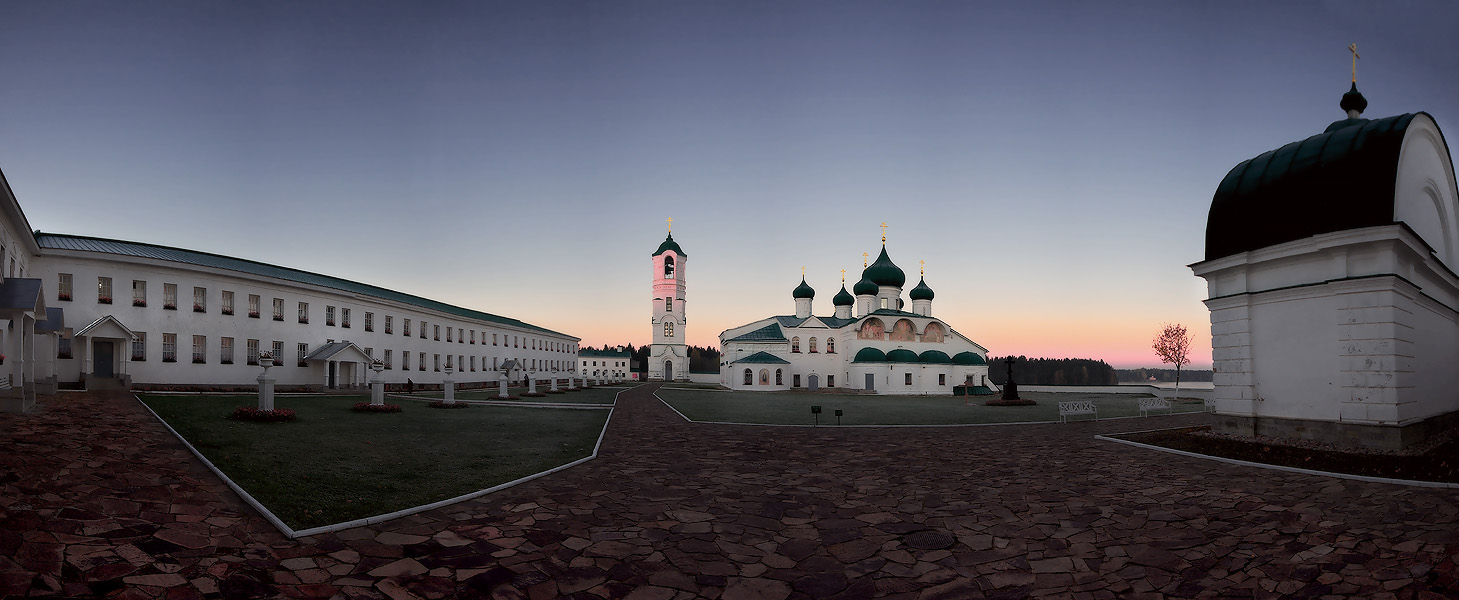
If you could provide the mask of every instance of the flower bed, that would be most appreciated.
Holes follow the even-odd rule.
[[[429,407],[434,408],[444,408],[448,409],[467,408],[470,406],[462,401],[457,401],[449,404],[442,400],[437,400],[428,404]]]
[[[525,392],[520,395],[523,397],[545,397],[547,394],[540,392]]]
[[[230,418],[237,420],[244,420],[258,422],[285,422],[294,420],[296,416],[295,411],[288,409],[277,408],[272,410],[260,410],[256,408],[244,407],[237,407]]]
[[[376,405],[369,402],[359,402],[354,405],[352,409],[356,412],[377,413],[392,413],[403,412],[403,408],[399,405],[391,404],[386,404]]]

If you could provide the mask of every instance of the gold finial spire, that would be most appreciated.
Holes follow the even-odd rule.
[[[1349,45],[1348,49],[1349,49],[1353,56],[1352,67],[1352,82],[1356,84],[1356,61],[1360,58],[1355,43]]]
[[[671,217],[666,220],[668,224],[668,231],[671,235],[672,229],[672,223],[673,219]]]
[[[805,278],[806,272],[806,267],[804,266],[801,267],[802,271],[803,279]]]
[[[843,285],[844,287],[845,279],[845,275],[846,271],[845,269],[841,269],[841,277]]]
[[[921,267],[920,270],[920,275],[925,276],[925,260],[919,260],[919,263]]]
[[[882,243],[885,244],[886,240],[886,228],[889,226],[883,221],[880,226],[882,229]]]
[[[864,252],[863,255],[863,268],[865,269],[868,265],[868,260],[869,254]]]

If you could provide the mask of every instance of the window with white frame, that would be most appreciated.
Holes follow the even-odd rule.
[[[308,324],[308,302],[298,302],[298,322],[302,324]]]
[[[163,333],[163,353],[162,362],[176,362],[177,342],[175,333]]]
[[[498,334],[494,333],[492,335],[492,345],[497,347],[498,343]]]
[[[367,332],[374,332],[373,320],[374,316],[373,312],[368,311],[364,313],[364,330]]]
[[[131,346],[131,361],[145,361],[146,357],[146,332],[134,332],[135,336],[132,341]]]
[[[474,373],[476,370],[476,365],[477,363],[476,356],[472,356],[470,359],[470,370]]]
[[[388,370],[392,369],[392,349],[383,349],[383,361],[384,369]]]
[[[448,369],[453,369],[453,355],[446,355],[446,362],[445,367]]]
[[[665,312],[673,312],[673,297],[665,297]]]
[[[98,303],[105,304],[112,304],[113,299],[112,292],[112,278],[108,277],[98,277]]]
[[[384,317],[384,334],[393,334],[393,316],[388,315]]]
[[[411,336],[411,319],[407,318],[403,318],[403,336]]]
[[[221,291],[220,300],[220,312],[224,315],[233,315],[235,310],[234,301],[234,292],[226,290]]]
[[[432,365],[434,371],[439,372],[440,370],[440,354],[433,354],[433,358]]]
[[[196,312],[206,312],[206,288],[200,287],[194,287],[194,305],[193,310]]]
[[[308,344],[304,343],[297,343],[297,365],[300,367],[306,367],[307,363],[305,359],[308,352]]]
[[[282,359],[284,347],[284,342],[280,341],[273,341],[271,347],[271,355],[276,366],[280,366],[282,363]]]
[[[440,325],[434,325],[434,341],[440,341]]]
[[[421,320],[419,323],[419,335],[420,339],[427,339],[427,326],[425,321]],[[437,334],[438,332],[439,326],[435,326],[437,327]],[[440,337],[437,335],[437,340]]]
[[[272,298],[272,317],[274,321],[284,321],[284,300],[281,298]],[[278,359],[282,357],[274,357]]]
[[[261,296],[254,294],[250,294],[248,297],[248,316],[251,318],[260,318],[261,302]]]
[[[351,328],[351,312],[349,308],[341,307],[340,311],[341,323],[341,328]]]
[[[57,343],[57,354],[56,358],[61,359],[69,359],[73,358],[72,349],[73,332],[72,328],[65,328],[58,332]]]
[[[258,365],[260,356],[260,343],[258,339],[246,339],[246,365]]]
[[[335,326],[335,307],[327,305],[325,315],[325,326]]]
[[[133,306],[142,307],[146,306],[146,280],[133,280],[133,297],[132,302]]]
[[[476,333],[474,329],[470,330],[469,329],[470,340],[470,344],[476,344],[476,338],[475,333]]]
[[[410,370],[411,351],[402,351],[402,370]]]
[[[220,340],[220,347],[219,360],[221,364],[233,364],[233,346],[234,338],[230,337],[222,337]]]
[[[419,357],[417,362],[419,371],[426,371],[426,361],[424,352],[420,352]]]
[[[664,329],[664,337],[674,337],[674,322],[666,322]]]
[[[58,273],[57,301],[71,301],[73,290],[73,278],[72,274],[66,273]]]
[[[192,338],[192,363],[206,363],[206,336],[194,335]]]
[[[465,338],[465,331],[461,328],[457,328],[457,343],[465,344]]]
[[[371,347],[366,347],[365,350],[366,355],[373,360],[374,359],[373,348]]]
[[[177,306],[177,285],[172,283],[164,283],[163,294],[164,292],[163,308],[167,310],[176,310]]]
[[[447,342],[453,342],[453,328],[447,326],[446,330],[447,338]]]

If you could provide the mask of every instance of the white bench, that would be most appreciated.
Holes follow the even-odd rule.
[[[1076,415],[1087,414],[1093,416],[1097,422],[1097,408],[1093,400],[1082,400],[1080,401],[1066,401],[1058,403],[1060,422],[1067,422],[1067,417],[1071,415]]]
[[[1215,412],[1216,408],[1215,398],[1209,397],[1204,399],[1204,407],[1206,411],[1211,412]]]
[[[1153,397],[1147,398],[1138,398],[1138,405],[1141,416],[1148,416],[1148,413],[1153,410],[1165,410],[1169,411],[1171,408],[1171,404],[1169,400]]]

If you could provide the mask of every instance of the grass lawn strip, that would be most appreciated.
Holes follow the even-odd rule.
[[[578,410],[600,410],[611,409],[615,404],[553,402],[551,397],[547,397],[545,403],[541,398],[477,400],[464,399],[457,397],[455,403],[471,406],[495,406],[525,408],[544,408]],[[444,401],[443,399],[430,397],[389,394],[387,398],[427,404]]]
[[[624,389],[604,386],[599,386],[588,389],[583,389],[561,394],[550,394],[540,397],[521,397],[528,389],[524,387],[509,387],[508,393],[519,398],[510,400],[500,399],[498,388],[457,390],[454,395],[456,400],[508,402],[612,404],[617,393]],[[440,391],[418,392],[411,394],[390,394],[396,397],[407,397],[437,400],[444,398],[444,392]],[[546,386],[538,386],[538,393],[546,393]]]
[[[1100,420],[1139,417],[1138,398],[1147,396],[1124,394],[1028,392],[1020,394],[1039,403],[1031,406],[986,406],[982,403],[992,396],[965,397],[949,396],[904,396],[794,392],[758,392],[695,390],[660,388],[656,395],[688,421],[708,423],[797,426],[809,426],[817,423],[809,408],[814,405],[822,406],[819,426],[837,426],[834,410],[844,410],[839,426],[951,426],[1057,422],[1059,401],[1094,400],[1097,406]],[[1151,416],[1200,412],[1205,409],[1202,400],[1184,400],[1174,403],[1171,411],[1152,411]],[[1089,420],[1088,415],[1069,420]]]
[[[1459,488],[1459,439],[1451,439],[1417,455],[1403,455],[1384,453],[1350,452],[1282,444],[1277,440],[1266,441],[1221,439],[1197,434],[1210,427],[1183,427],[1095,436],[1099,439],[1152,450],[1240,465],[1374,482],[1427,487]]]
[[[376,414],[352,412],[352,405],[369,397],[351,396],[288,399],[280,405],[297,411],[296,422],[279,424],[242,422],[224,418],[234,407],[255,404],[253,396],[220,396],[162,397],[147,395],[140,399],[199,453],[266,507],[291,529],[300,530],[390,514],[488,489],[592,456],[612,411],[532,410],[516,407],[477,407],[453,412],[412,406],[402,413]]]

